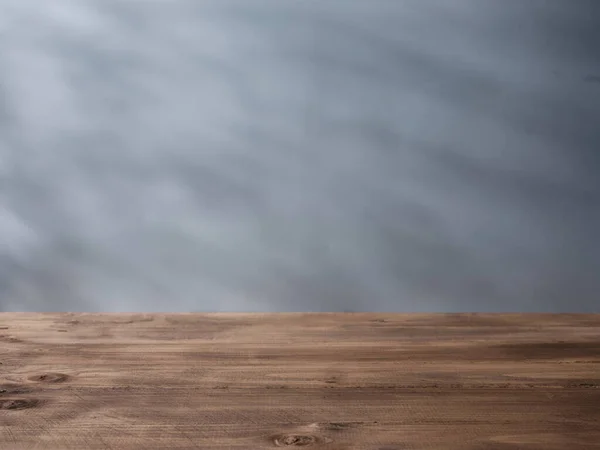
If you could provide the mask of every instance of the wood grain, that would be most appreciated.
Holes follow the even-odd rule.
[[[4,313],[0,315],[0,450],[75,449],[265,449],[283,447],[383,450],[427,449],[452,450],[575,450],[600,448],[600,315],[386,314],[59,314]]]

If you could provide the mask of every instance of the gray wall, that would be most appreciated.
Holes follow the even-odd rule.
[[[0,309],[6,311],[357,311],[600,311],[600,3],[596,0],[331,0],[327,1],[271,0],[0,0]]]

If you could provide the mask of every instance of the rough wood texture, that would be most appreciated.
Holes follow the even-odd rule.
[[[337,450],[361,449],[376,450],[434,449],[445,450],[576,450],[600,448],[600,315],[524,315],[276,314],[24,314],[0,313],[0,449],[80,449],[262,449],[299,446]]]

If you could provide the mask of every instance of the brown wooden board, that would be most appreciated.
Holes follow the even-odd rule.
[[[0,450],[61,449],[266,449],[280,447],[299,447],[338,450],[362,449],[375,450],[435,449],[440,450],[575,450],[600,448],[600,315],[384,314],[62,314],[2,313],[0,317]]]

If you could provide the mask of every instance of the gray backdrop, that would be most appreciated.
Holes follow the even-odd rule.
[[[600,311],[600,2],[596,0],[303,0],[0,0],[0,309],[6,311],[358,311]]]

